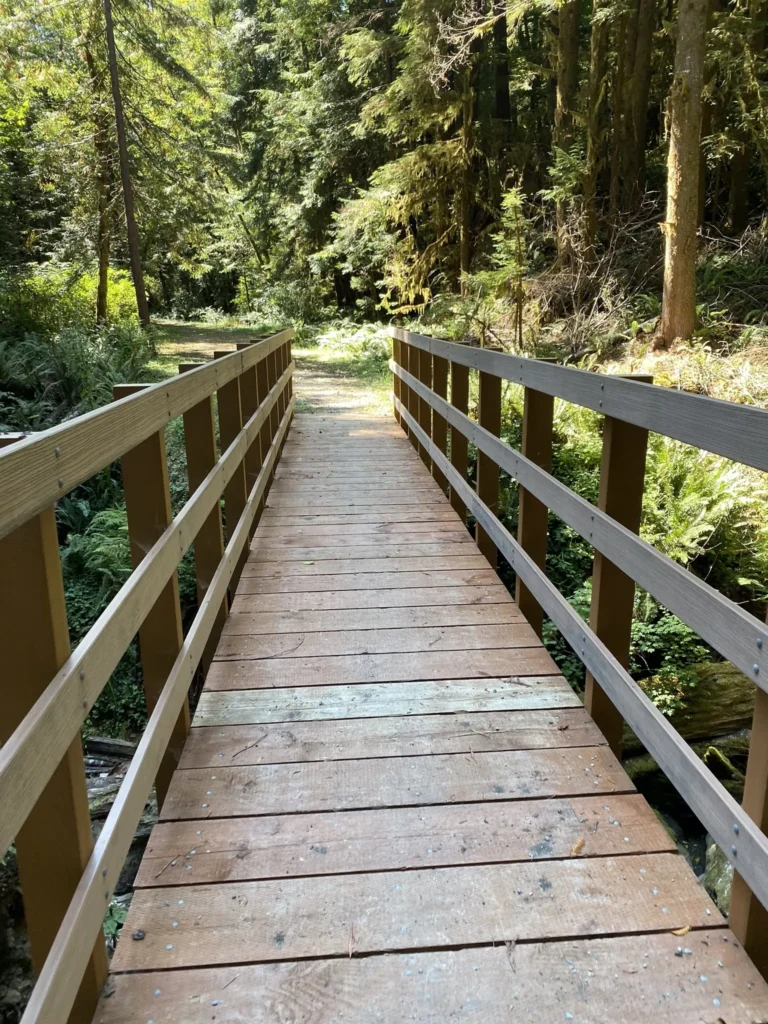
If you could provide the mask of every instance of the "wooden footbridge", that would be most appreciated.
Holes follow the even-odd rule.
[[[3,694],[0,716],[0,836],[3,852],[15,839],[29,933],[39,978],[23,1022],[127,1024],[418,1024],[576,1021],[582,1024],[756,1024],[768,1021],[768,838],[768,627],[638,539],[648,429],[768,471],[768,412],[656,388],[645,380],[617,379],[393,330],[394,419],[293,416],[291,331],[257,341],[155,386],[121,390],[112,406],[12,444],[0,454]],[[626,673],[635,583],[650,592],[755,681],[757,700],[744,806],[736,804]],[[135,570],[83,641],[70,651],[54,510],[56,500],[120,458]],[[90,837],[80,727],[137,632],[150,717],[120,794],[95,844]],[[620,764],[623,722],[627,721],[737,869],[730,922],[726,922]],[[605,416],[600,501],[595,507],[564,487],[549,473],[555,396]],[[594,544],[591,623],[582,621],[544,574],[548,510]],[[108,974],[101,924],[151,787],[161,810],[139,871],[129,914]],[[163,432],[179,415],[184,417],[190,499],[172,519]],[[589,670],[583,705],[540,642],[544,614],[554,623]],[[526,389],[522,451],[500,441],[502,381]],[[175,570],[187,549],[193,548],[200,608],[184,636]],[[501,472],[521,487],[516,537],[497,518]],[[508,561],[518,578],[515,601],[494,572],[498,558]],[[187,690],[202,675],[205,686],[190,724]],[[478,453],[474,487],[468,482],[469,444]]]

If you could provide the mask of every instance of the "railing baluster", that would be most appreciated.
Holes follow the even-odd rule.
[[[247,369],[240,376],[240,392],[243,423],[247,422],[256,411],[259,404],[256,366]],[[250,446],[245,458],[245,466],[247,493],[249,493],[258,476],[262,463],[262,456],[260,440],[258,436]],[[253,342],[236,344],[238,350],[249,347]]]
[[[522,454],[548,472],[551,468],[554,397],[526,387],[524,391],[524,404],[522,442]],[[543,571],[546,561],[548,522],[548,510],[538,499],[524,488],[519,487],[518,543]],[[516,582],[516,601],[521,611],[538,636],[542,636],[543,614],[541,607],[518,575]]]
[[[133,568],[137,567],[172,520],[172,513],[166,451],[165,430],[160,430],[122,456],[121,463]],[[139,629],[139,642],[145,695],[148,712],[152,713],[183,642],[182,622],[179,596],[178,575],[175,571]],[[158,806],[162,806],[173,772],[177,766],[190,728],[189,706],[185,701],[155,780]],[[113,388],[114,399],[118,400],[141,390],[148,385],[120,384]]]
[[[448,361],[443,358],[434,356],[432,360],[433,374],[433,391],[442,398],[447,398],[448,369]],[[447,422],[443,416],[433,410],[432,417],[432,438],[440,450],[445,454],[447,450]],[[433,477],[446,494],[448,494],[448,485],[445,474],[433,463]]]
[[[242,428],[243,420],[240,380],[239,375],[220,387],[217,392],[220,444],[221,452],[225,451],[233,441]],[[224,490],[227,541],[231,537],[246,505],[247,495],[245,459],[238,466]],[[248,552],[246,547],[243,551],[232,579],[231,587],[233,593],[237,585]],[[230,353],[215,351],[214,359],[222,358]]]
[[[0,745],[5,743],[70,654],[70,645],[55,514],[52,507],[35,516],[0,541],[0,577],[8,584],[0,590],[0,644],[6,681],[0,705]],[[40,971],[93,848],[81,739],[75,738],[16,837],[17,860],[33,966]],[[69,1019],[70,1024],[90,1023],[108,968],[104,940],[98,936]]]
[[[215,466],[217,459],[213,398],[211,395],[183,414],[188,482],[191,495]],[[202,602],[215,572],[223,556],[224,548],[221,509],[221,505],[218,501],[194,540],[194,551],[198,604]],[[207,675],[228,610],[226,597],[218,613],[202,658],[203,676]],[[200,364],[186,363],[179,366],[179,373],[188,372]]]
[[[428,388],[432,388],[432,358],[430,353],[424,350],[413,347],[411,351],[411,361],[416,360],[416,371],[414,375]],[[417,421],[426,434],[431,438],[431,407],[425,399],[415,395],[413,399],[416,407]],[[418,449],[419,455],[428,469],[432,469],[432,461],[428,451],[423,445],[419,444]]]
[[[402,366],[401,341],[396,338],[392,338],[392,355],[394,362],[398,365]],[[393,390],[394,398],[404,402],[403,395],[402,383],[397,374],[393,374]],[[394,414],[398,424],[403,425],[402,417],[398,408],[394,404]]]
[[[764,833],[768,834],[768,693],[757,688],[750,739],[750,743],[742,807]],[[733,879],[729,919],[731,928],[764,977],[768,978],[768,911],[753,894],[737,870]]]
[[[403,343],[402,348],[403,368],[413,376],[418,376],[418,353],[414,346]],[[403,384],[403,401],[407,410],[415,417],[417,416],[417,397],[412,390],[407,384]],[[418,443],[413,432],[407,428],[407,433],[414,449],[418,452]]]
[[[606,415],[604,429],[598,508],[637,535],[641,524],[648,430]],[[634,608],[635,582],[597,550],[594,555],[590,617],[590,627],[623,666],[628,669],[632,621]],[[620,714],[591,674],[587,671],[585,687],[585,707],[602,732],[616,756],[621,754],[624,723]],[[633,378],[644,382],[651,382],[649,377]]]
[[[478,421],[481,426],[498,437],[501,429],[501,378],[479,370],[479,396]],[[478,450],[477,457],[477,495],[494,514],[498,516],[499,496],[499,466],[484,453]],[[497,562],[497,550],[492,540],[479,524],[476,524],[475,533],[477,547],[495,569]]]
[[[468,414],[469,380],[469,367],[452,361],[450,365],[451,387],[451,395],[450,400],[453,407],[464,414]],[[466,437],[460,430],[451,427],[450,454],[451,463],[460,475],[462,479],[466,480],[468,471],[468,442]],[[456,489],[452,486],[450,497],[452,507],[466,523],[467,509]]]

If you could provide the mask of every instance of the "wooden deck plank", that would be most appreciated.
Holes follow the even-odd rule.
[[[531,1024],[555,1024],[566,1019],[578,1024],[750,1024],[768,1021],[765,984],[728,929],[691,932],[684,941],[692,954],[681,957],[674,955],[681,940],[670,934],[654,934],[643,938],[625,937],[525,944],[447,951],[397,954],[192,970],[116,975],[113,996],[103,998],[96,1019],[101,1024],[179,1024],[210,1024],[213,1003],[221,1024],[326,1024],[341,1019],[347,1024],[499,1024],[515,1020]]]
[[[354,631],[405,628],[411,629],[442,626],[498,625],[515,623],[526,624],[514,603],[501,601],[500,603],[454,604],[431,606],[389,608],[384,616],[381,607],[362,609],[295,611],[286,613],[272,612],[255,613],[231,612],[223,629],[226,635],[243,634],[254,636],[265,634],[295,634],[311,632],[338,632],[345,629]]]
[[[318,721],[332,719],[406,716],[440,713],[446,714],[485,711],[551,709],[581,706],[578,698],[562,676],[477,679],[451,679],[373,684],[292,686],[274,688],[213,691],[204,689],[197,707],[193,726],[236,725],[256,725],[279,722]]]
[[[245,562],[243,569],[243,577],[275,577],[286,578],[290,576],[303,577],[309,576],[405,572],[435,571],[481,570],[490,568],[487,560],[478,552],[450,557],[430,556],[414,556],[398,558],[372,558],[368,559],[350,558],[307,563],[301,562]],[[471,545],[466,550],[471,551]]]
[[[189,769],[175,773],[160,812],[160,820],[199,819],[250,815],[362,809],[387,806],[421,806],[465,802],[582,795],[633,791],[634,787],[608,747],[584,747],[383,758],[219,768],[214,772],[209,769]]]
[[[284,723],[254,730],[252,726],[232,726],[221,728],[197,727],[187,741],[180,762],[179,768],[218,767],[428,754],[597,745],[606,743],[595,724],[582,708],[547,711],[487,712],[471,714],[442,714],[406,717],[394,716],[362,720],[336,720]]]
[[[277,593],[254,595],[238,592],[232,603],[232,614],[259,614],[269,612],[279,615],[287,612],[320,615],[326,612],[346,610],[387,609],[386,622],[394,625],[393,612],[423,607],[471,606],[504,604],[513,601],[508,591],[498,582],[494,585],[470,586],[420,587],[397,589],[346,590],[304,593]],[[304,618],[301,629],[311,620]]]
[[[495,572],[486,563],[467,569],[437,569],[370,572],[320,573],[308,577],[294,576],[242,577],[237,592],[239,597],[254,594],[358,591],[367,591],[388,589],[449,587],[456,586],[500,586],[499,579]]]
[[[282,511],[267,505],[261,521],[264,525],[285,527],[316,524],[321,525],[328,524],[341,526],[359,523],[364,524],[391,524],[424,522],[459,521],[454,510],[443,504],[434,504],[426,506],[395,506],[383,511],[380,506],[327,508],[321,513],[303,513],[292,510]]]
[[[536,646],[537,638],[531,626],[519,620],[499,625],[468,625],[381,629],[371,628],[340,630],[331,632],[281,633],[253,635],[229,634],[221,637],[215,660],[266,659],[279,660],[336,656],[455,651],[467,652],[511,648],[530,649],[534,657],[541,658],[545,652]]]
[[[675,852],[675,844],[641,795],[614,794],[606,803],[606,796],[523,801],[500,804],[483,803],[283,816],[272,816],[158,823],[152,831],[136,882],[136,888],[257,880],[323,874],[336,874],[476,864],[623,855],[628,851],[623,837],[632,836],[632,852]]]
[[[246,561],[246,568],[264,562],[272,563],[276,561],[287,563],[295,561],[317,563],[321,561],[350,559],[361,560],[429,556],[433,557],[440,556],[450,559],[453,555],[462,556],[473,553],[476,549],[472,539],[467,532],[463,534],[452,534],[444,540],[419,539],[409,543],[367,543],[365,538],[350,538],[349,543],[341,545],[296,546],[276,543],[268,538],[255,541]]]
[[[261,541],[269,540],[278,545],[307,546],[307,541],[323,544],[343,542],[347,537],[358,542],[358,538],[363,538],[363,544],[379,540],[391,541],[394,536],[401,544],[411,537],[422,538],[416,543],[423,543],[425,539],[432,536],[444,539],[455,534],[461,535],[467,533],[466,527],[458,520],[432,521],[410,523],[406,532],[400,523],[367,524],[363,523],[345,523],[339,522],[327,525],[273,526],[265,522],[259,527],[258,536]]]
[[[461,650],[307,657],[271,658],[244,660],[217,660],[211,666],[206,682],[206,690],[271,689],[276,687],[301,686],[310,687],[356,683],[399,682],[464,678],[488,679],[501,678],[522,680],[521,685],[533,688],[536,684],[527,678],[550,675],[560,679],[559,672],[547,651],[542,647],[506,648],[467,651]]]
[[[113,971],[204,966],[450,946],[495,941],[500,943],[610,935],[629,931],[664,932],[684,927],[705,928],[723,919],[684,861],[675,855],[663,853],[622,857],[442,868],[427,870],[333,876],[139,890],[134,897],[125,926],[128,932],[144,931],[144,941],[121,943],[113,961]],[[643,955],[638,948],[637,968]]]

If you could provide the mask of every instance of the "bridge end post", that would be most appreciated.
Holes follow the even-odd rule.
[[[750,745],[742,806],[764,833],[768,834],[768,693],[758,687],[750,737]],[[753,894],[740,874],[736,871],[733,879],[729,921],[730,927],[762,975],[768,980],[768,911]]]
[[[0,540],[0,578],[15,582],[0,592],[0,645],[7,679],[13,683],[5,687],[0,710],[0,744],[6,742],[71,653],[55,512],[52,505]],[[42,968],[93,849],[82,744],[77,735],[16,837],[16,853],[26,922],[33,963],[37,972]],[[70,1024],[90,1023],[107,976],[108,964],[105,943],[100,935],[94,945],[69,1019]],[[0,448],[17,440],[0,437]],[[30,643],[30,626],[34,629],[34,643]]]

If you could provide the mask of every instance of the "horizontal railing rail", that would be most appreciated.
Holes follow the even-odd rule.
[[[0,453],[0,527],[0,567],[29,564],[32,576],[41,559],[21,548],[30,541],[29,525],[39,519],[47,560],[46,583],[51,592],[62,586],[51,501],[119,458],[133,458],[135,467],[161,482],[162,498],[170,510],[164,434],[165,425],[179,415],[196,412],[186,438],[188,459],[211,466],[175,518],[157,528],[156,541],[142,550],[132,574],[70,655],[59,642],[58,669],[47,682],[32,670],[26,681],[23,667],[13,686],[23,689],[29,682],[28,710],[15,721],[0,719],[7,740],[0,750],[0,842],[3,851],[17,838],[24,903],[39,977],[23,1019],[27,1024],[67,1020],[90,1020],[107,970],[100,927],[153,782],[158,786],[158,804],[164,796],[163,762],[177,763],[179,722],[188,729],[187,692],[226,613],[229,589],[236,581],[293,416],[291,343],[290,329],[138,392],[54,429],[13,443]],[[90,841],[79,732],[88,714],[138,631],[150,719],[95,848]],[[39,926],[35,885],[55,851],[56,839],[38,818],[52,787],[63,785],[77,811],[60,841],[75,847],[82,867],[50,913],[58,918]],[[172,588],[181,559],[197,543],[217,535],[220,539],[215,570],[197,565],[199,604],[185,639],[181,637],[178,588]],[[159,611],[165,616],[164,656],[176,652],[155,694],[150,694],[146,675],[154,653],[141,635],[142,624]],[[223,453],[216,457],[213,396],[217,394]],[[4,607],[10,607],[10,592],[15,582],[9,575],[0,586]],[[66,611],[59,600],[52,618],[66,634]],[[133,497],[135,515],[146,497],[143,482]],[[221,499],[227,515],[225,548],[222,537]],[[197,440],[204,442],[205,453],[189,449]],[[30,620],[28,643],[40,624]],[[128,504],[129,534],[134,529]],[[29,464],[32,483],[23,470]]]
[[[765,410],[612,376],[608,376],[484,348],[457,344],[391,327],[392,337],[431,354],[469,368],[482,371],[512,382],[645,428],[761,470],[768,470],[768,414]]]
[[[428,337],[392,327],[395,414],[456,509],[475,518],[478,547],[493,561],[499,551],[516,573],[518,599],[549,617],[587,669],[586,706],[618,755],[625,720],[736,868],[731,924],[764,973],[768,967],[768,837],[768,767],[761,753],[768,702],[768,626],[639,537],[647,430],[657,432],[760,469],[768,469],[768,411],[677,392],[635,380],[610,377]],[[755,720],[743,807],[738,804],[627,672],[635,584],[639,584],[757,685]],[[606,415],[600,499],[596,507],[550,474],[554,396]],[[595,549],[591,622],[587,624],[545,575],[548,510],[570,526]],[[502,379],[525,388],[522,452],[501,441],[501,389],[489,382]],[[517,540],[498,519],[499,469],[508,474],[521,488]],[[469,416],[467,370],[478,370],[478,423]],[[467,482],[467,443],[478,450],[477,490]]]

